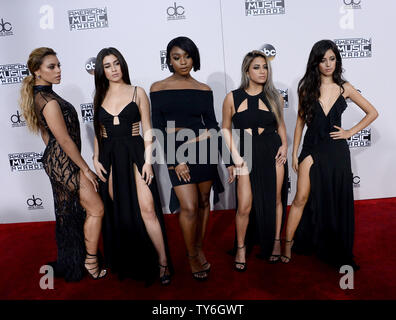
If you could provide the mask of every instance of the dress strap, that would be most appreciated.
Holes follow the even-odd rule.
[[[133,97],[132,101],[135,102],[136,102],[137,92],[137,86],[135,86]]]

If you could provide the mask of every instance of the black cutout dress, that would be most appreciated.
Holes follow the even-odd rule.
[[[158,254],[147,232],[139,207],[134,171],[135,164],[140,174],[145,161],[144,154],[145,150],[144,141],[141,135],[132,135],[133,123],[138,123],[142,120],[136,102],[132,101],[124,107],[118,115],[119,125],[114,125],[114,116],[108,113],[101,105],[98,109],[98,118],[100,126],[104,127],[107,137],[103,137],[103,132],[99,146],[99,161],[104,167],[107,172],[106,183],[100,182],[100,192],[105,208],[103,227],[104,255],[106,264],[113,273],[117,273],[120,279],[129,278],[145,281],[146,285],[150,285],[159,277]],[[153,198],[156,214],[161,226],[168,264],[172,273],[173,270],[168,246],[162,209],[155,177],[149,187]],[[108,180],[110,169],[112,169],[113,187],[113,202],[108,194]]]
[[[61,110],[67,128],[68,134],[81,152],[81,148],[80,127],[77,112],[71,104],[63,99],[52,90],[52,86],[34,86],[34,101],[35,111],[38,118],[40,127],[48,133],[49,139],[42,158],[42,163],[51,183],[53,194],[55,211],[56,225],[57,261],[49,263],[54,269],[55,276],[64,277],[66,281],[80,281],[85,274],[84,263],[86,251],[84,239],[84,232],[83,228],[86,216],[84,208],[80,204],[79,196],[80,184],[80,169],[67,155],[63,150],[49,128],[42,112],[48,103],[53,100],[57,101]]]
[[[341,116],[347,106],[346,101],[341,93],[326,116],[318,100],[315,105],[313,118],[307,129],[304,139],[302,150],[299,156],[299,164],[309,155],[313,160],[309,175],[311,185],[309,198],[304,210],[300,223],[295,234],[293,252],[307,254],[316,253],[319,258],[337,267],[346,264],[357,267],[353,259],[354,223],[353,177],[351,168],[350,151],[345,139],[335,140],[330,137],[329,133],[337,130],[334,125],[341,127]]]
[[[277,130],[278,125],[270,104],[263,91],[257,95],[252,96],[246,93],[244,89],[241,88],[236,90],[232,91],[236,111],[232,118],[234,129],[240,129],[239,143],[240,153],[248,163],[251,163],[249,175],[250,179],[253,201],[245,241],[247,248],[247,252],[250,252],[255,244],[259,244],[260,248],[259,258],[267,259],[272,253],[276,230],[276,162],[275,157],[282,142]],[[283,208],[282,221],[282,225],[286,215],[288,188],[287,184],[288,178],[288,167],[287,162],[284,165],[284,177],[282,185],[281,195]],[[251,153],[246,149],[245,142],[251,138],[252,144]],[[238,108],[247,99],[247,109],[243,111],[238,112]],[[259,109],[259,99],[268,107],[269,111]],[[252,129],[252,136],[244,130],[249,128]],[[264,128],[263,132],[259,135],[259,128]],[[236,239],[235,237],[234,250],[231,252],[235,253]],[[248,162],[246,157],[251,157]]]

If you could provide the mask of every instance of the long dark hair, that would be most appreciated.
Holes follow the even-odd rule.
[[[311,50],[308,61],[305,74],[298,84],[298,92],[300,109],[298,111],[299,116],[308,124],[312,121],[314,114],[314,106],[320,96],[321,77],[320,76],[319,65],[327,50],[331,49],[334,53],[336,57],[336,66],[332,76],[334,82],[342,88],[342,85],[346,82],[342,76],[343,69],[342,68],[342,59],[337,46],[332,40],[320,40],[314,44]]]
[[[122,74],[122,78],[125,83],[130,85],[131,83],[129,75],[128,66],[123,56],[117,49],[113,47],[103,48],[98,54],[96,58],[94,75],[95,77],[95,82],[94,107],[94,123],[95,135],[100,143],[101,138],[99,122],[98,117],[98,110],[102,104],[109,87],[109,82],[105,75],[103,64],[103,60],[105,56],[112,55],[116,56],[120,64]]]

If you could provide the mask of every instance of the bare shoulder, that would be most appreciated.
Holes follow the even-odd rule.
[[[357,91],[353,86],[351,83],[347,82],[346,81],[343,85],[344,93],[342,94],[346,97],[348,97],[352,94]]]
[[[212,90],[207,84],[203,83],[197,81],[197,83],[199,90],[208,91],[212,91]]]
[[[169,81],[169,76],[168,78],[158,81],[154,82],[151,86],[150,88],[150,92],[154,92],[166,89],[168,85]]]

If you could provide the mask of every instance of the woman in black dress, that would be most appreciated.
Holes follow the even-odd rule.
[[[299,103],[297,120],[294,135],[292,167],[298,173],[297,190],[288,217],[284,252],[281,258],[283,263],[288,263],[291,258],[291,246],[295,252],[306,253],[314,252],[324,260],[338,267],[345,264],[358,268],[353,259],[354,223],[354,207],[352,174],[349,148],[346,140],[369,125],[378,115],[376,109],[349,83],[342,79],[342,60],[337,46],[331,40],[321,40],[313,46],[308,61],[305,75],[300,81],[298,87]],[[341,126],[341,116],[347,106],[346,98],[349,98],[365,112],[366,116],[357,124],[350,129],[344,130]],[[304,139],[302,150],[298,158],[297,153],[305,123],[308,127]]]
[[[149,102],[144,89],[131,85],[127,63],[119,51],[112,47],[103,49],[97,54],[95,70],[94,125],[96,134],[93,160],[96,171],[101,181],[100,186],[100,191],[105,207],[103,230],[105,260],[112,272],[117,273],[121,279],[127,277],[145,281],[150,285],[159,275],[161,284],[166,285],[170,283],[171,268],[163,217],[159,195],[151,164],[151,145],[152,141]],[[142,126],[144,140],[140,134],[140,122]]]
[[[259,257],[266,259],[271,263],[279,262],[281,253],[280,238],[281,225],[286,212],[287,200],[287,142],[286,129],[283,118],[283,99],[273,84],[270,62],[263,52],[254,50],[245,56],[242,65],[242,79],[240,88],[227,94],[223,106],[223,130],[226,141],[232,153],[235,167],[229,167],[230,183],[237,177],[237,203],[236,226],[235,271],[243,271],[247,270],[246,259],[246,251],[250,251],[255,243],[260,244],[260,252]],[[239,132],[240,145],[238,153],[236,144],[231,135],[231,129],[232,123]]]
[[[180,206],[179,222],[183,233],[190,265],[194,279],[200,281],[207,280],[211,265],[206,259],[202,248],[210,209],[209,198],[212,185],[215,192],[214,201],[218,201],[218,194],[224,190],[217,171],[217,148],[215,148],[215,161],[210,161],[211,147],[214,138],[209,138],[211,133],[217,136],[219,128],[215,116],[213,104],[213,93],[207,85],[199,82],[190,75],[191,69],[200,70],[200,60],[198,48],[191,39],[184,37],[179,37],[170,41],[167,47],[167,55],[166,59],[169,69],[174,74],[161,81],[156,82],[151,86],[150,95],[152,106],[152,115],[153,127],[161,130],[164,150],[166,154],[169,174],[173,188],[171,192],[170,207],[171,213]],[[195,137],[182,136],[186,139],[182,141],[175,140],[176,132],[178,136],[184,133],[183,129],[189,129]],[[174,150],[165,142],[169,140],[175,142]],[[188,155],[181,152],[184,148],[188,151]],[[205,155],[203,149],[208,151]]]
[[[103,214],[103,204],[97,192],[98,183],[95,175],[81,156],[81,145],[79,121],[77,113],[73,106],[58,95],[52,89],[52,84],[59,84],[61,79],[60,63],[53,49],[42,47],[31,51],[27,64],[31,74],[24,79],[21,91],[21,108],[29,129],[35,133],[40,132],[46,147],[42,159],[43,166],[50,180],[53,192],[55,211],[56,225],[57,261],[49,263],[53,268],[56,276],[64,277],[66,281],[77,281],[81,279],[84,273],[84,264],[90,275],[95,279],[103,278],[107,273],[101,266],[97,256],[98,244]]]

